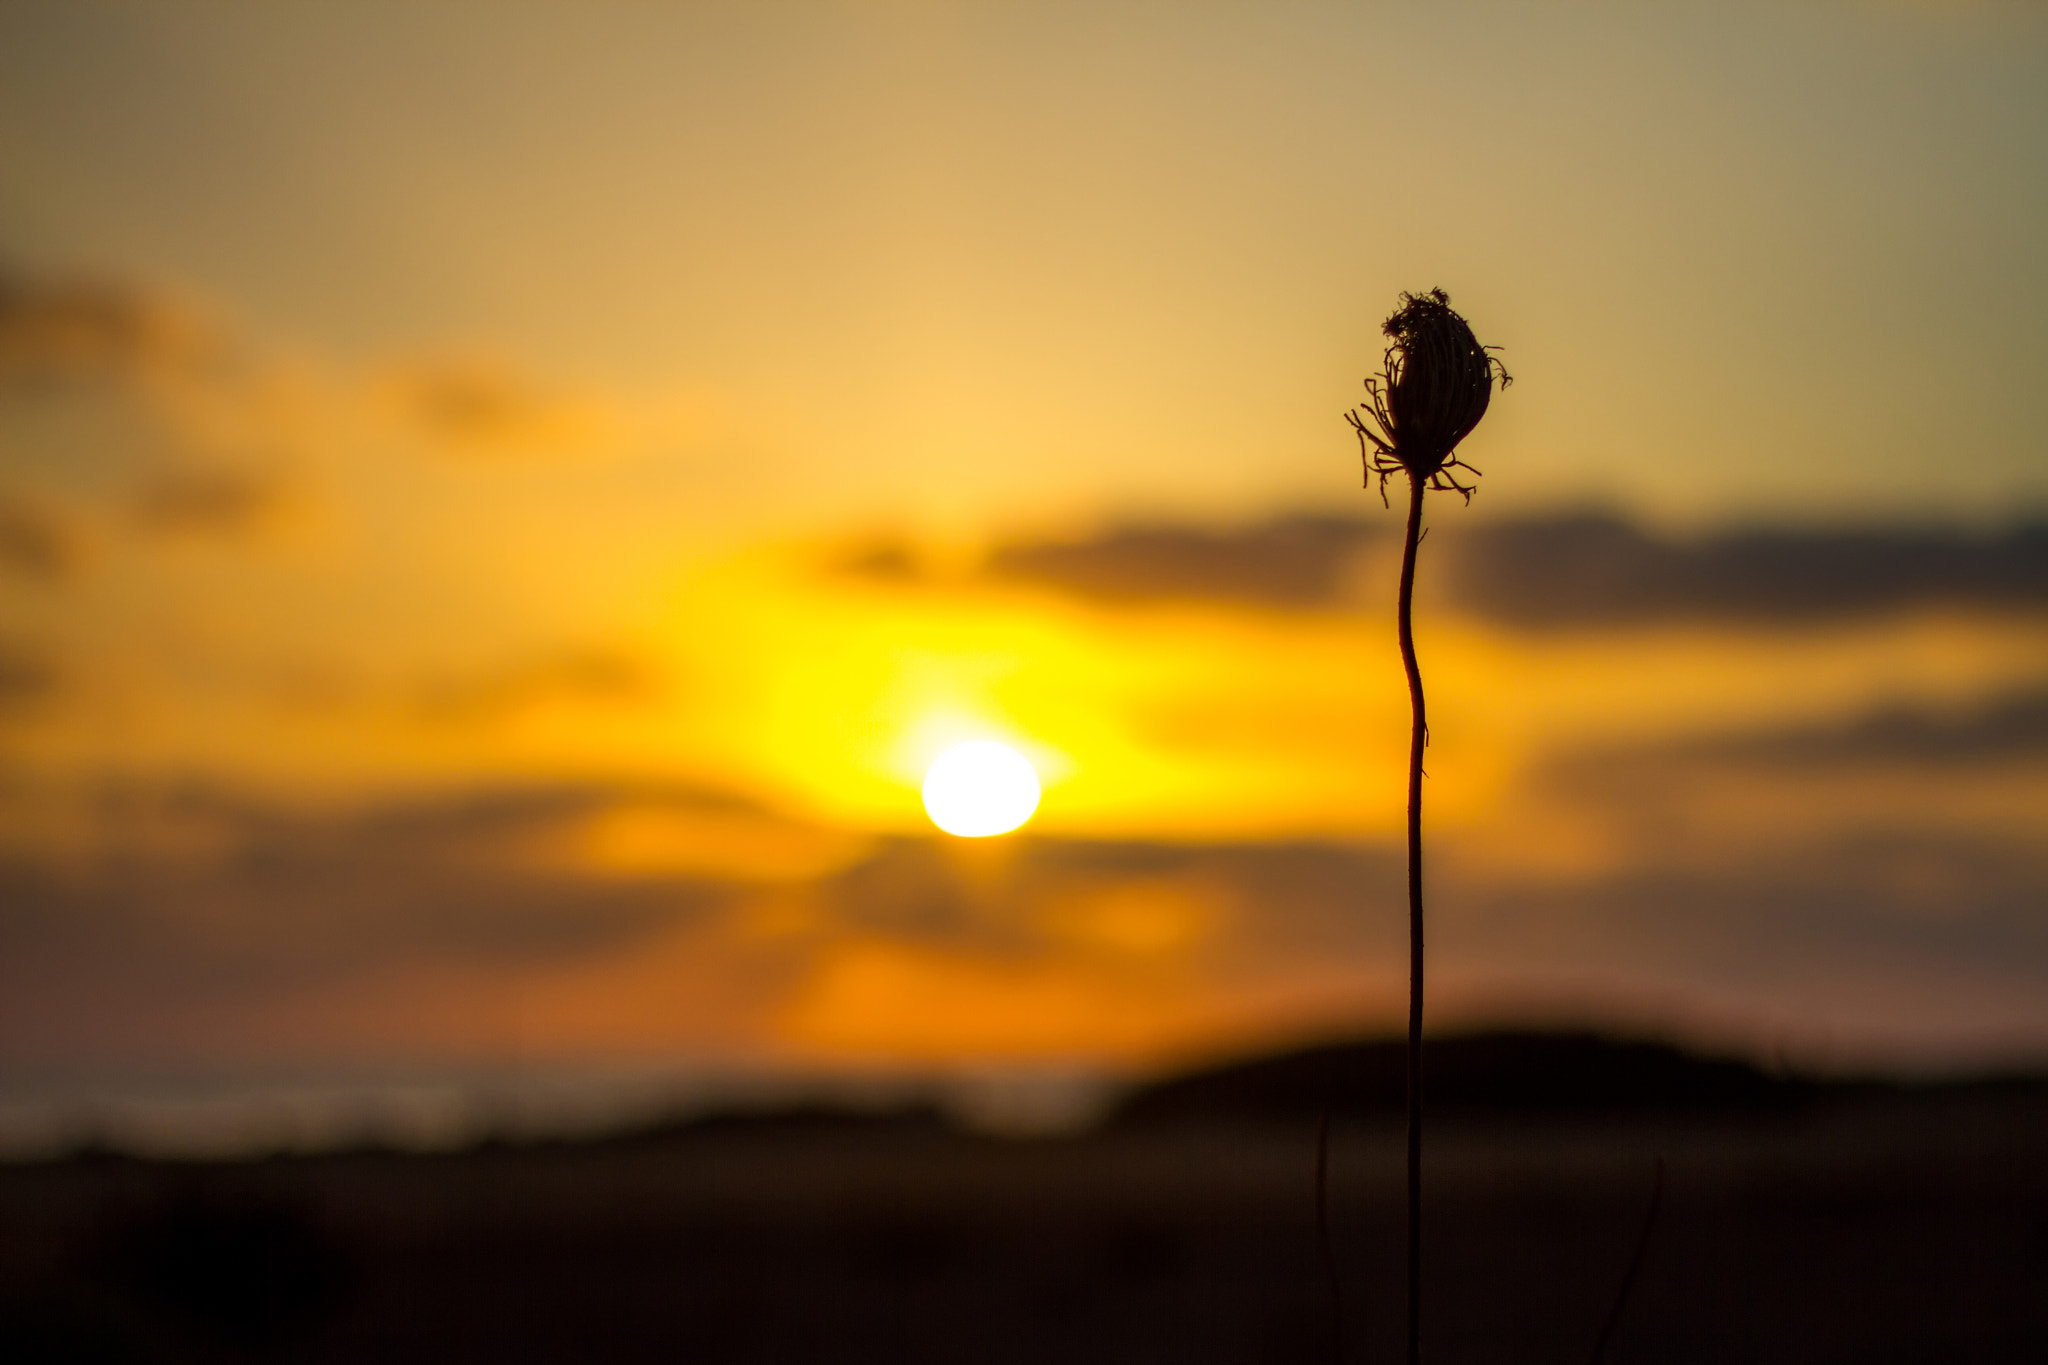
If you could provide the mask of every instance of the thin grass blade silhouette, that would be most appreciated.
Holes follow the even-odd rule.
[[[1330,1228],[1328,1188],[1330,1113],[1327,1107],[1322,1112],[1318,1126],[1315,1183],[1315,1208],[1318,1245],[1330,1297],[1331,1321],[1331,1358],[1335,1365],[1343,1365],[1345,1353],[1345,1317],[1342,1284]]]
[[[1601,1365],[1607,1347],[1627,1305],[1640,1271],[1660,1213],[1664,1189],[1665,1166],[1661,1156],[1656,1163],[1651,1200],[1632,1256],[1615,1301],[1590,1358],[1590,1365]]]

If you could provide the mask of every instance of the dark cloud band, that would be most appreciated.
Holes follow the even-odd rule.
[[[1739,530],[1684,542],[1658,538],[1615,518],[1587,516],[1483,525],[1455,538],[1447,572],[1456,601],[1497,620],[1522,626],[1637,625],[1678,618],[1765,624],[1800,624],[1928,605],[2037,610],[2048,606],[2048,526],[2031,525],[1997,536],[1975,536],[1952,530],[1880,527],[1846,530]]]
[[[1736,530],[1684,541],[1659,537],[1620,519],[1595,514],[1495,522],[1438,523],[1428,551],[1442,558],[1444,590],[1452,605],[1493,621],[1521,628],[1633,627],[1688,620],[1771,626],[1809,624],[1931,605],[2032,611],[2048,608],[2048,525],[2032,524],[1995,536],[1953,530],[1878,526],[1855,529]],[[1295,516],[1234,530],[1165,525],[1124,526],[1086,540],[1012,543],[995,549],[986,566],[991,577],[1042,584],[1090,599],[1114,603],[1183,600],[1296,609],[1326,607],[1348,600],[1354,560],[1392,534],[1386,523]]]

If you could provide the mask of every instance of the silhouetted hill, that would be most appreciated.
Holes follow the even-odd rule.
[[[1126,1365],[1329,1365],[1339,1332],[1349,1361],[1398,1359],[1405,1257],[1401,1045],[1391,1041],[1316,1048],[1202,1071],[1140,1090],[1104,1129],[1057,1141],[1003,1141],[956,1130],[926,1105],[850,1112],[793,1104],[581,1140],[494,1143],[463,1152],[356,1151],[211,1162],[117,1156],[0,1164],[0,1361],[438,1365],[453,1361],[890,1365]],[[1689,1364],[2048,1361],[2041,1291],[2048,1262],[2048,1083],[2038,1079],[1906,1085],[1791,1080],[1672,1047],[1578,1035],[1493,1033],[1431,1042],[1432,1110],[1451,1118],[1428,1157],[1431,1365],[1583,1360],[1612,1308],[1660,1161],[1666,1172],[1662,1212],[1608,1359]],[[1331,1102],[1348,1119],[1328,1132],[1325,1243],[1318,1240],[1316,1116]],[[1332,1317],[1321,1246],[1333,1247],[1346,1293],[1341,1327]]]
[[[814,1102],[762,1109],[716,1110],[595,1140],[610,1146],[660,1145],[673,1142],[790,1140],[843,1141],[867,1138],[895,1141],[942,1140],[954,1135],[954,1126],[938,1107],[925,1101],[894,1106],[853,1107]]]
[[[1495,1032],[1427,1039],[1424,1046],[1425,1101],[1433,1111],[1601,1111],[1715,1107],[1750,1109],[1787,1104],[1821,1089],[1814,1082],[1773,1076],[1743,1061],[1701,1056],[1665,1043],[1615,1039],[1591,1033]],[[1396,1115],[1404,1111],[1405,1042],[1390,1039],[1325,1045],[1232,1063],[1160,1081],[1130,1093],[1110,1121],[1118,1125],[1229,1119],[1313,1120],[1327,1110],[1334,1116]]]

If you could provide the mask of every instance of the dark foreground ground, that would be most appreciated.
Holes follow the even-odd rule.
[[[103,1154],[0,1169],[0,1361],[757,1362],[1326,1362],[1339,1359],[1312,1203],[1319,1096],[1345,1094],[1331,1127],[1331,1224],[1343,1288],[1343,1360],[1399,1360],[1401,1137],[1392,1099],[1397,1053],[1370,1048],[1325,1052],[1218,1073],[1140,1095],[1119,1119],[1080,1139],[1010,1142],[958,1135],[932,1117],[726,1119],[605,1142],[425,1156],[374,1152],[211,1165],[145,1162]],[[2015,1083],[1908,1090],[1794,1085],[1661,1052],[1570,1040],[1490,1039],[1438,1048],[1444,1106],[1430,1144],[1427,1357],[1433,1364],[1589,1361],[1641,1233],[1659,1157],[1666,1171],[1661,1210],[1605,1358],[1611,1362],[2048,1362],[2048,1086]]]

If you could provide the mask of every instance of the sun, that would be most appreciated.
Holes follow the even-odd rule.
[[[946,832],[963,837],[984,837],[1006,833],[1023,825],[1037,809],[1041,793],[1039,778],[1027,760],[1015,750],[994,741],[975,741],[956,745],[941,753],[927,771],[922,790],[924,805],[933,822]]]

